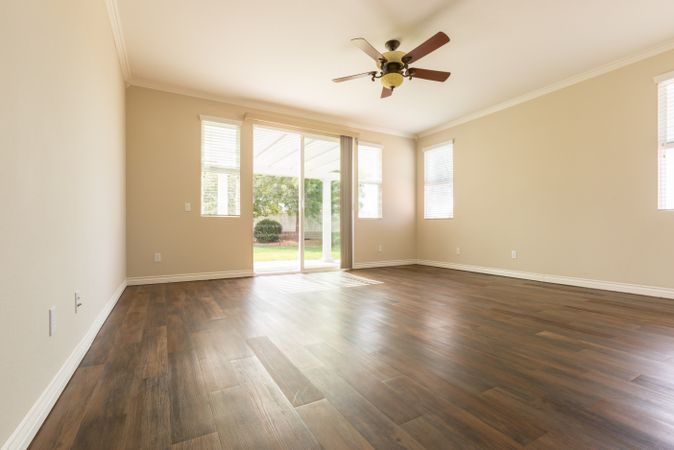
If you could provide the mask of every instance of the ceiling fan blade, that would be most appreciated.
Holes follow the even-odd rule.
[[[426,69],[414,68],[409,68],[410,77],[434,81],[442,82],[446,81],[451,74],[450,72],[439,71]]]
[[[379,98],[386,98],[392,95],[393,91],[392,89],[389,89],[385,87],[382,88],[381,97]]]
[[[385,59],[383,55],[370,44],[366,39],[362,38],[354,38],[350,40],[364,52],[377,62],[381,59]]]
[[[377,72],[367,72],[363,73],[347,76],[336,78],[331,81],[335,82],[342,82],[350,80],[374,75]]]
[[[443,32],[439,32],[408,53],[403,57],[403,61],[408,64],[417,61],[450,41],[449,37]]]

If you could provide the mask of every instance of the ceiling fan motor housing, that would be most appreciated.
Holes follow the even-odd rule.
[[[385,62],[379,64],[379,68],[382,70],[383,74],[381,78],[381,82],[384,87],[388,89],[398,88],[403,83],[404,79],[402,72],[405,67],[405,64],[402,59],[406,52],[396,51],[389,51],[382,54],[384,55]]]

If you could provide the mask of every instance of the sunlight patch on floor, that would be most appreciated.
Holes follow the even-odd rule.
[[[343,272],[327,272],[325,273],[295,274],[260,277],[257,281],[265,288],[272,287],[280,292],[287,294],[324,291],[329,290],[383,284],[383,282]]]

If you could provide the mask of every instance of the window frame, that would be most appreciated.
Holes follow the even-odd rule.
[[[241,147],[242,121],[238,120],[206,115],[199,115],[200,127],[200,169],[199,176],[200,184],[199,207],[200,217],[205,218],[241,218]],[[238,163],[238,169],[228,169],[209,165],[204,163],[204,129],[207,122],[218,124],[222,124],[230,127],[236,129],[236,148]],[[238,175],[238,182],[235,188],[235,195],[239,205],[238,214],[204,214],[204,191],[203,174],[206,172],[215,174]]]
[[[423,167],[422,171],[423,187],[422,200],[423,198],[423,220],[453,220],[455,216],[454,212],[455,208],[454,197],[454,139],[450,139],[424,148],[422,149]],[[451,153],[451,177],[449,182],[452,202],[449,216],[445,217],[427,217],[426,212],[427,199],[426,196],[426,186],[428,185],[426,179],[426,158],[427,152],[449,146],[449,150]]]
[[[674,211],[674,199],[670,199],[671,204],[667,207],[667,200],[665,197],[667,193],[674,198],[674,180],[669,180],[670,187],[667,189],[663,189],[663,179],[664,173],[668,164],[674,164],[674,160],[667,163],[663,162],[666,158],[668,152],[670,156],[674,156],[674,137],[668,141],[667,136],[668,123],[672,123],[671,128],[674,128],[674,113],[674,105],[668,105],[666,94],[661,91],[671,85],[674,90],[674,71],[661,75],[655,78],[657,89],[658,119],[658,160],[657,193],[658,191],[657,207],[658,211]],[[670,188],[671,192],[667,192]]]
[[[358,141],[356,148],[357,152],[356,156],[357,164],[357,175],[356,180],[357,190],[356,194],[357,212],[357,218],[360,220],[382,220],[384,216],[383,212],[384,208],[383,203],[383,185],[384,161],[383,154],[384,146],[380,144],[362,141]],[[378,150],[379,158],[380,179],[379,183],[370,181],[366,182],[361,182],[360,175],[360,146],[374,148]],[[379,207],[378,216],[374,217],[361,217],[360,198],[361,186],[362,184],[375,185],[378,187],[379,193]]]

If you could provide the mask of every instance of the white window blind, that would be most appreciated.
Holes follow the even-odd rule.
[[[446,219],[453,218],[453,144],[451,142],[424,150],[424,219]]]
[[[208,120],[202,120],[201,125],[202,134],[201,153],[201,214],[208,216],[240,216],[240,131],[238,125]]]
[[[674,76],[668,79],[662,80],[658,83],[659,127],[659,152],[658,156],[659,166],[659,194],[658,205],[659,209],[668,210],[674,209]]]
[[[358,144],[358,200],[359,198],[358,215],[359,218],[382,218],[382,148],[365,144]]]

